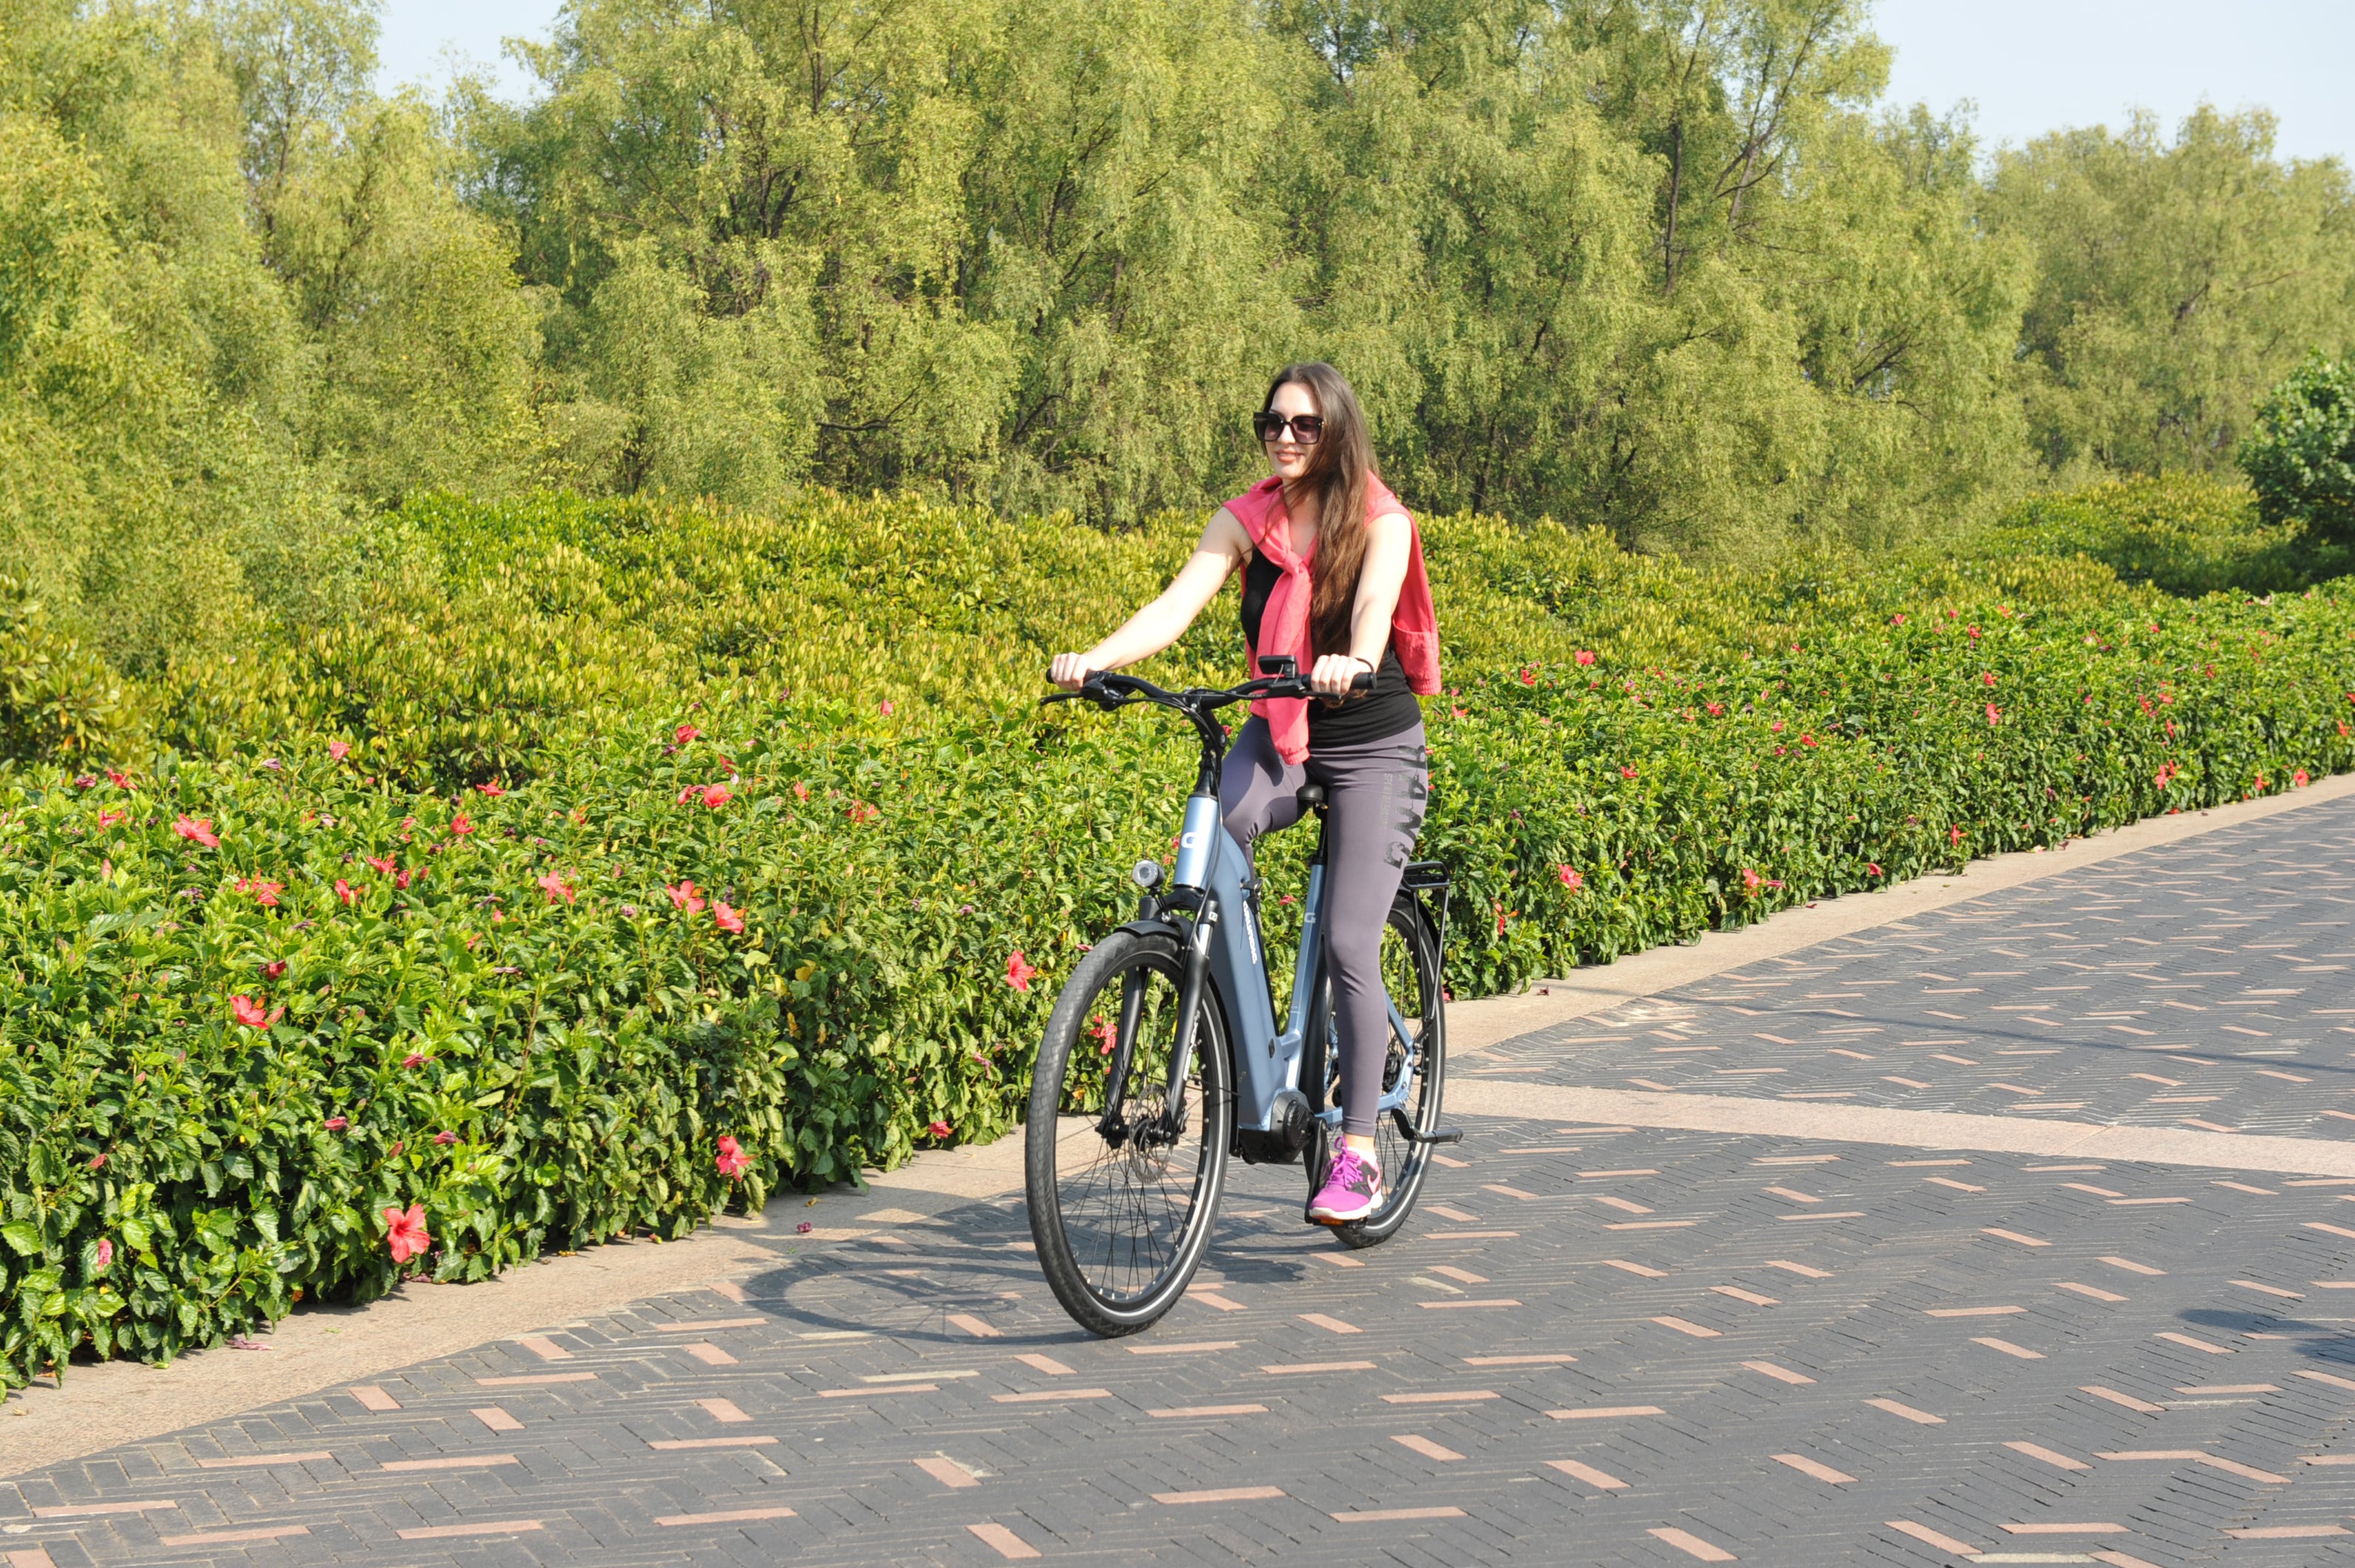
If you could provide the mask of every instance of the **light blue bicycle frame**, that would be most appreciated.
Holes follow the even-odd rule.
[[[1288,1090],[1299,1091],[1309,1007],[1322,975],[1322,920],[1327,870],[1320,859],[1310,869],[1286,1028],[1278,1033],[1264,945],[1242,878],[1249,864],[1241,848],[1223,827],[1219,800],[1198,793],[1188,797],[1170,886],[1203,896],[1191,940],[1207,945],[1209,979],[1225,1003],[1237,1073],[1236,1126],[1241,1130],[1272,1131],[1278,1095]],[[1391,1029],[1406,1055],[1406,1067],[1379,1102],[1377,1115],[1404,1107],[1420,1067],[1417,1042],[1393,1001],[1384,998]],[[1333,1105],[1318,1113],[1326,1126],[1337,1132],[1343,1113]],[[1313,1104],[1323,1097],[1319,1084],[1308,1096]]]

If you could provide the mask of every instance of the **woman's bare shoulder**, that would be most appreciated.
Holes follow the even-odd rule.
[[[1199,549],[1217,550],[1230,556],[1239,564],[1248,563],[1254,552],[1249,529],[1229,507],[1221,506],[1214,513],[1205,528]]]

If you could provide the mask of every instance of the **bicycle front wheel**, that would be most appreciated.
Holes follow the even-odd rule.
[[[1186,955],[1176,935],[1121,931],[1098,943],[1066,985],[1050,1019],[1036,1066],[1026,1133],[1026,1172],[1029,1217],[1042,1272],[1060,1304],[1081,1326],[1108,1338],[1135,1332],[1154,1323],[1182,1297],[1208,1247],[1232,1136],[1233,1107],[1224,1016],[1210,987],[1204,987],[1191,1061],[1183,1076],[1174,1124],[1167,1112]]]

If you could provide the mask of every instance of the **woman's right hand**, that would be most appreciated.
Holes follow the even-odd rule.
[[[1048,677],[1050,682],[1067,691],[1078,691],[1093,671],[1089,664],[1086,656],[1073,653],[1058,654],[1051,663]]]

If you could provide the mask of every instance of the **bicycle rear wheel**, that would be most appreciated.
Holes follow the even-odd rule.
[[[1398,1232],[1411,1213],[1428,1169],[1433,1146],[1407,1136],[1407,1129],[1428,1135],[1439,1126],[1444,1072],[1445,1031],[1440,949],[1436,933],[1413,896],[1401,891],[1391,907],[1381,935],[1380,969],[1386,994],[1396,1015],[1384,1070],[1383,1096],[1388,1099],[1403,1074],[1412,1074],[1403,1104],[1378,1118],[1374,1141],[1384,1188],[1382,1205],[1363,1219],[1333,1227],[1339,1239],[1355,1249],[1378,1245]],[[1321,1183],[1335,1134],[1324,1134],[1317,1142],[1318,1157],[1311,1161],[1312,1190]],[[1338,1071],[1332,1073],[1329,1104],[1338,1104]],[[1337,1049],[1327,1053],[1337,1063]]]
[[[1165,1116],[1186,956],[1176,936],[1119,931],[1097,944],[1067,983],[1050,1017],[1035,1069],[1026,1137],[1026,1176],[1031,1227],[1042,1271],[1060,1304],[1082,1327],[1106,1337],[1133,1333],[1154,1323],[1181,1298],[1207,1248],[1224,1178],[1234,1117],[1223,1010],[1207,986],[1176,1127]]]

